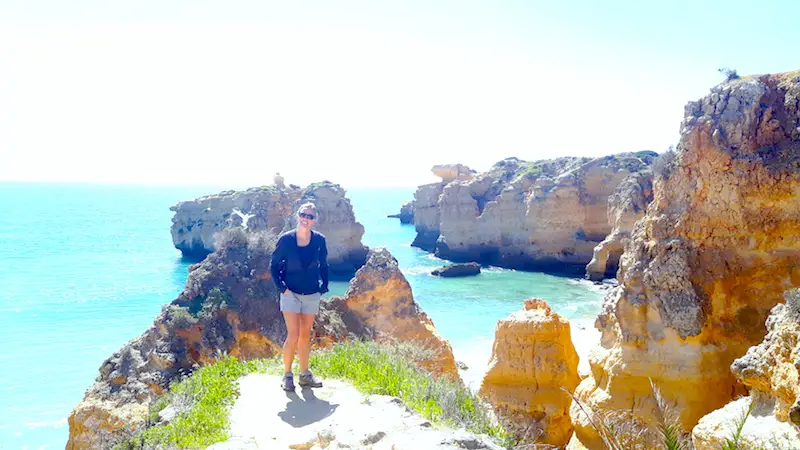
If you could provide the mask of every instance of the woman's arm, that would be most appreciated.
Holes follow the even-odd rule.
[[[283,275],[281,272],[281,264],[285,261],[286,245],[286,239],[282,237],[277,241],[275,250],[273,252],[270,265],[270,269],[273,280],[280,294],[287,290],[286,282],[283,279]]]
[[[326,240],[324,236],[320,235],[321,239],[319,251],[319,266],[321,282],[320,292],[324,293],[328,292],[328,276],[327,249]]]

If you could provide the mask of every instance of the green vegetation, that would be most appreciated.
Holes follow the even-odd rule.
[[[751,413],[753,408],[754,402],[751,400],[748,404],[747,408],[743,410],[739,417],[735,421],[731,436],[725,439],[722,446],[722,450],[741,450],[744,442],[742,435],[743,429],[747,419]]]
[[[352,383],[358,390],[367,394],[379,394],[399,397],[410,407],[432,421],[456,427],[464,427],[473,432],[487,434],[508,445],[509,439],[503,428],[493,423],[489,407],[484,405],[478,398],[461,384],[440,378],[434,379],[427,373],[419,369],[415,363],[430,358],[430,354],[408,343],[398,342],[388,345],[371,342],[360,342],[341,345],[312,355],[311,366],[323,377],[344,379]]]
[[[147,428],[140,434],[123,443],[116,445],[115,450],[167,447],[188,448],[203,448],[226,439],[229,422],[229,409],[238,394],[237,378],[262,368],[264,364],[257,361],[240,362],[234,357],[224,359],[213,365],[203,367],[190,376],[172,386],[168,394],[154,402],[146,425],[155,423],[159,412],[169,405],[173,407],[177,414],[173,420],[166,425],[160,424]]]
[[[656,404],[655,412],[657,423],[657,432],[654,432],[634,417],[630,411],[626,412],[599,414],[591,410],[573,395],[573,399],[575,403],[589,420],[608,450],[649,450],[653,449],[668,450],[687,450],[692,448],[689,433],[681,428],[678,416],[673,406],[667,403],[662,396],[659,389],[651,379],[651,388]]]
[[[431,421],[447,425],[464,427],[473,432],[489,434],[508,447],[513,443],[502,427],[493,422],[489,407],[480,402],[477,397],[460,384],[442,379],[435,379],[414,364],[430,357],[430,353],[407,343],[378,344],[373,342],[351,342],[337,345],[330,349],[313,352],[311,362],[316,375],[326,378],[337,378],[350,382],[360,391],[366,394],[380,394],[396,396]],[[281,374],[283,366],[278,359],[242,361],[230,357],[198,370],[192,375],[174,384],[164,396],[154,403],[144,431],[116,446],[116,450],[151,448],[202,448],[227,439],[230,407],[238,395],[238,378],[253,372]],[[158,423],[158,413],[170,404],[177,414],[168,424]]]
[[[735,69],[725,68],[721,68],[717,71],[721,73],[726,77],[726,81],[732,81],[737,79],[740,78],[740,77]]]

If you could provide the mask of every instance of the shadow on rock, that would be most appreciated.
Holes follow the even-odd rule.
[[[290,401],[286,404],[286,409],[277,414],[282,420],[293,427],[298,428],[317,422],[333,414],[339,405],[317,398],[311,389],[302,389],[302,398],[294,392],[286,392],[287,397]]]

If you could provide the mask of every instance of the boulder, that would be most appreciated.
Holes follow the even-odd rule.
[[[578,384],[578,356],[571,339],[570,326],[567,320],[554,312],[545,301],[536,299],[525,300],[524,308],[499,321],[497,325],[489,368],[483,380],[479,394],[493,405],[505,425],[512,430],[523,443],[538,443],[562,447],[567,444],[572,434],[572,426],[569,414],[571,399],[570,394]]]
[[[99,376],[68,418],[70,432],[67,449],[109,448],[133,434],[145,423],[151,402],[163,393],[177,376],[188,374],[200,366],[214,362],[227,354],[243,359],[270,357],[281,354],[287,330],[278,306],[278,293],[271,278],[269,267],[275,236],[265,232],[249,233],[240,228],[231,228],[218,235],[217,250],[200,263],[192,266],[184,290],[174,301],[164,307],[149,329],[116,352],[101,365]],[[370,260],[352,281],[347,296],[323,302],[314,329],[314,341],[318,347],[351,338],[366,339],[371,338],[412,340],[430,348],[431,358],[422,365],[437,373],[458,377],[449,344],[438,336],[430,320],[413,300],[410,288],[397,267],[396,262],[385,249],[371,253]]]
[[[575,394],[583,405],[601,414],[629,413],[647,429],[656,430],[655,403],[650,382],[658,386],[664,399],[676,408],[683,431],[690,431],[703,416],[723,406],[745,391],[730,369],[731,363],[766,336],[765,319],[774,305],[783,302],[783,292],[800,284],[800,129],[800,109],[796,106],[800,93],[800,76],[796,73],[750,77],[723,83],[700,101],[688,103],[681,129],[681,138],[675,154],[654,163],[653,199],[644,217],[635,224],[618,269],[619,286],[607,295],[596,325],[602,334],[600,346],[590,353],[591,376],[582,381]],[[571,412],[577,438],[589,449],[604,448],[595,430],[575,405]]]
[[[276,174],[276,184],[240,191],[227,191],[179,203],[170,208],[174,213],[171,231],[174,244],[186,257],[201,260],[216,249],[215,235],[226,228],[242,226],[252,232],[266,230],[276,234],[296,226],[296,209],[303,203],[310,201],[316,204],[319,216],[313,228],[327,236],[328,260],[332,277],[339,279],[349,279],[365,261],[368,248],[361,243],[364,232],[363,226],[357,222],[350,202],[340,185],[328,182],[314,183],[303,189],[291,185],[287,188]]]
[[[431,274],[436,276],[447,277],[462,277],[476,275],[480,274],[481,270],[479,263],[470,262],[472,263],[451,264],[441,268],[433,270]]]

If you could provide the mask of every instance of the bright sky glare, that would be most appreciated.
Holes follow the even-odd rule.
[[[0,12],[0,180],[217,185],[228,189],[268,184],[277,170],[295,185],[328,179],[346,186],[411,186],[436,180],[429,170],[433,164],[461,162],[481,171],[506,156],[534,159],[571,155],[592,156],[645,149],[661,151],[676,143],[684,106],[722,80],[718,67],[734,67],[741,74],[780,72],[800,68],[795,56],[800,34],[796,21],[800,6],[774,1],[763,7],[751,1],[432,1],[202,1],[2,0]]]

